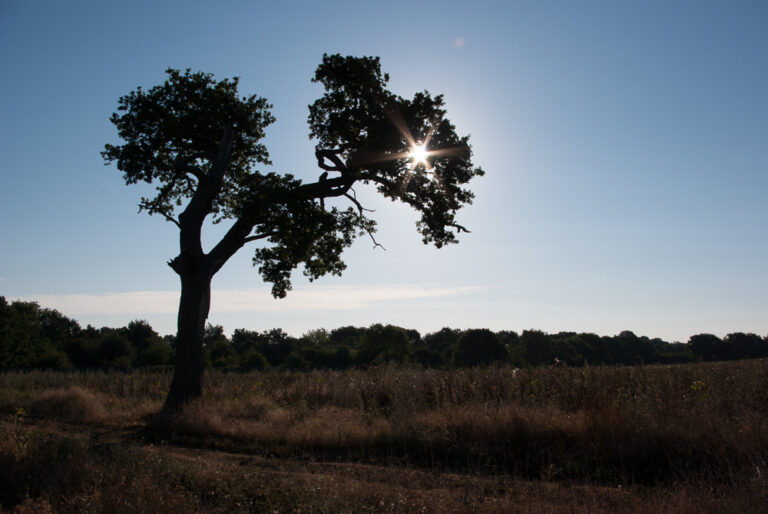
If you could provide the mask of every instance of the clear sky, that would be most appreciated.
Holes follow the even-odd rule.
[[[726,1],[433,2],[73,1],[3,0],[0,7],[0,294],[9,299],[36,300],[86,324],[121,326],[133,319],[147,319],[161,334],[174,332],[179,282],[165,262],[177,254],[177,228],[159,218],[136,214],[141,186],[125,186],[115,166],[105,167],[99,154],[106,142],[119,142],[108,118],[123,93],[161,83],[167,66],[241,77],[241,93],[268,97],[277,118],[266,139],[275,169],[309,179],[318,175],[306,123],[307,107],[323,90],[309,81],[324,52],[380,56],[393,92],[408,97],[421,90],[445,94],[448,114],[460,134],[471,134],[475,162],[488,173],[474,182],[475,204],[461,212],[459,221],[472,230],[457,245],[439,250],[421,244],[410,209],[362,193],[380,223],[377,239],[387,250],[375,249],[363,238],[346,253],[347,273],[309,284],[298,271],[287,300],[274,300],[251,264],[252,252],[245,248],[214,278],[210,320],[228,330],[282,328],[295,336],[313,328],[390,323],[427,332],[443,327],[590,331],[608,336],[629,329],[640,335],[683,341],[694,333],[768,332],[768,1]],[[209,246],[222,226],[205,233]]]

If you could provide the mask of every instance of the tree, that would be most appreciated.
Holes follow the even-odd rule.
[[[403,363],[407,361],[411,351],[411,343],[408,332],[403,328],[391,325],[374,324],[369,327],[362,337],[357,357],[358,364],[367,365],[391,362]]]
[[[738,332],[736,333],[729,333],[725,338],[724,342],[733,348],[733,354],[735,359],[747,359],[758,358],[766,356],[766,348],[763,339],[755,333],[746,333]]]
[[[505,360],[508,354],[506,349],[496,335],[490,329],[471,329],[463,332],[459,338],[457,343],[456,350],[453,356],[455,365],[462,367],[471,367],[491,364],[491,363]]]
[[[133,320],[127,326],[125,330],[128,338],[138,354],[137,355],[133,365],[140,366],[147,366],[164,365],[170,363],[171,352],[171,348],[168,344],[151,326],[146,320]]]
[[[467,230],[456,222],[456,211],[473,200],[473,193],[463,186],[484,171],[472,165],[468,137],[460,137],[445,116],[443,97],[422,92],[407,100],[385,89],[389,77],[381,72],[379,58],[324,55],[312,81],[323,84],[326,93],[309,107],[310,136],[316,140],[315,155],[321,172],[315,182],[303,182],[292,175],[258,171],[256,165],[271,165],[266,147],[259,142],[274,119],[265,98],[238,95],[238,78],[216,81],[211,74],[168,69],[166,82],[147,90],[139,88],[120,98],[111,120],[124,144],[107,144],[102,154],[106,164],[116,163],[127,185],[142,182],[156,186],[155,196],[140,199],[139,210],[160,215],[179,228],[179,253],[168,264],[180,277],[181,286],[174,377],[163,409],[167,412],[202,394],[202,339],[210,306],[210,280],[241,247],[258,240],[263,244],[255,249],[254,263],[276,297],[284,297],[291,287],[290,275],[301,264],[310,281],[328,273],[339,275],[346,267],[340,255],[358,236],[375,232],[375,222],[355,195],[355,184],[371,184],[386,198],[403,201],[422,214],[417,226],[425,242],[439,247],[457,241],[456,234]],[[209,215],[215,223],[227,219],[233,222],[221,240],[206,252],[201,245],[201,228]],[[351,202],[347,209],[325,204],[333,198]]]
[[[705,361],[713,361],[719,359],[723,345],[723,341],[716,335],[704,333],[691,336],[688,343],[692,353]]]
[[[450,352],[455,345],[461,334],[461,330],[444,327],[442,329],[436,332],[427,334],[422,338],[422,343],[431,351],[441,355],[443,358],[448,357]]]
[[[549,335],[540,330],[533,330],[524,330],[519,337],[519,341],[521,346],[524,360],[530,365],[535,366],[549,362],[553,356],[551,350],[551,341]]]
[[[232,366],[236,363],[237,359],[236,352],[230,341],[225,335],[223,326],[208,324],[205,329],[203,339],[203,359],[204,365],[220,368]]]

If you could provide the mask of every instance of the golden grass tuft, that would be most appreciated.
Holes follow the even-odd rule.
[[[41,391],[31,402],[31,411],[36,417],[50,418],[75,423],[99,423],[109,418],[108,412],[106,408],[106,399],[101,395],[78,386],[70,386],[66,388],[59,388]]]

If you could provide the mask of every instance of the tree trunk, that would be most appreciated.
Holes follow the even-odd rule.
[[[191,272],[181,274],[181,293],[178,317],[178,326],[175,365],[173,379],[163,409],[163,413],[172,413],[184,404],[201,396],[202,392],[202,378],[203,372],[202,349],[205,326],[210,307],[210,286],[212,276],[205,266],[201,266]]]

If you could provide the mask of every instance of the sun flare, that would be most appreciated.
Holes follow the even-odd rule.
[[[412,146],[411,150],[409,154],[409,158],[413,161],[414,165],[428,165],[427,160],[428,152],[425,144],[418,144]]]

